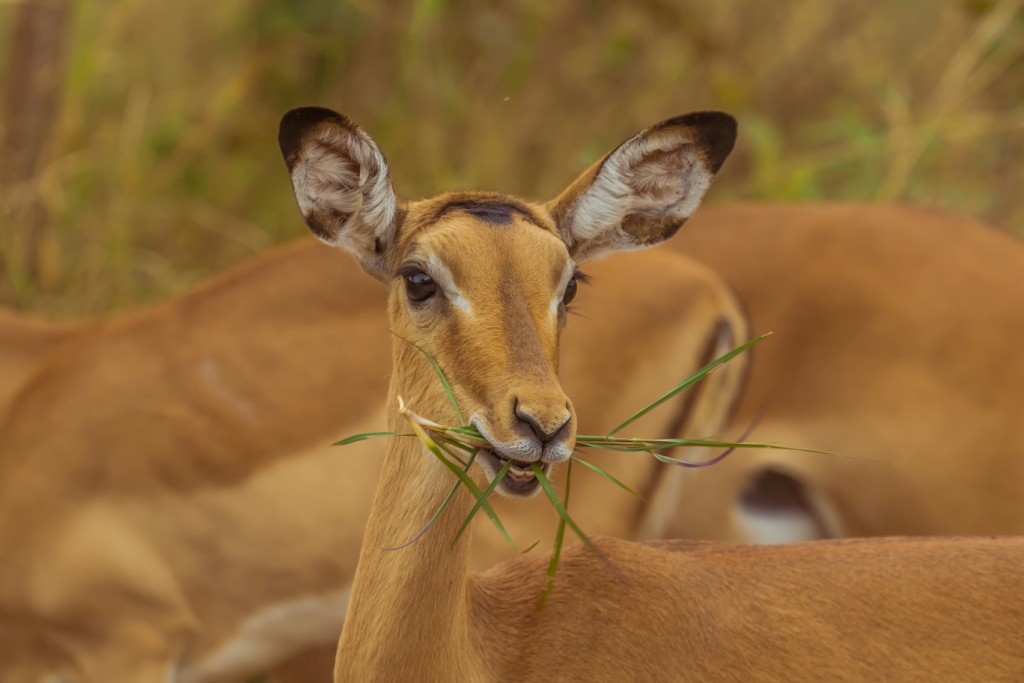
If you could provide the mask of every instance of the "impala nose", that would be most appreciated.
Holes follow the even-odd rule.
[[[562,410],[553,415],[548,415],[544,421],[548,426],[543,425],[541,420],[534,416],[529,409],[517,401],[514,413],[519,421],[525,424],[536,437],[542,446],[553,442],[569,424],[572,416],[567,406]]]

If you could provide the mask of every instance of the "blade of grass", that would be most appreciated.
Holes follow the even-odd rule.
[[[508,459],[504,464],[487,488],[483,492],[474,505],[463,522],[452,541],[451,546],[453,547],[469,524],[477,512],[506,474],[512,465],[512,460]]]
[[[695,468],[712,465],[720,461],[737,448],[750,448],[784,450],[831,455],[875,462],[887,462],[880,460],[860,458],[827,451],[789,447],[780,445],[761,443],[731,443],[727,442],[715,443],[708,442],[696,445],[711,447],[724,447],[728,450],[710,460],[694,462],[677,459],[654,452],[662,448],[648,450],[657,460],[663,463]]]
[[[434,432],[438,440],[467,452],[472,452],[478,450],[480,447],[470,445]]]
[[[709,460],[694,462],[673,458],[654,452],[650,453],[659,461],[668,464],[689,468],[698,468],[707,467],[718,463],[734,451],[734,448],[729,448]]]
[[[549,499],[564,522],[569,526],[585,545],[596,553],[601,554],[599,550],[571,518],[568,513],[562,502],[558,497],[542,469],[537,463],[530,463],[531,468],[534,472],[544,492]]]
[[[546,582],[537,608],[537,612],[541,612],[545,605],[549,594],[552,588],[559,561],[564,538],[566,523],[564,518],[560,518],[556,534],[555,544],[551,559],[549,563]],[[570,492],[572,464],[571,459],[567,469],[564,498],[565,505],[568,504]]]
[[[418,423],[409,419],[409,422],[420,441],[440,462],[457,476],[459,480],[478,501],[482,497],[482,492],[467,474],[442,454],[442,447],[435,442]],[[491,506],[484,500],[481,504],[485,512],[508,543],[518,551],[517,547],[507,532]],[[400,409],[403,413],[407,410],[399,397]]]
[[[734,442],[704,439],[615,439],[609,440],[605,437],[598,437],[592,441],[586,440],[590,437],[577,437],[577,448],[592,448],[625,452],[651,452],[658,450],[680,447],[690,447],[767,449],[784,450],[829,455],[860,460],[879,462],[888,462],[880,460],[823,450],[797,447],[780,444],[757,442]]]
[[[526,554],[536,548],[546,535],[545,535],[523,550],[522,549],[521,554]]]
[[[761,341],[772,333],[768,332],[753,339],[711,362],[677,385],[657,400],[636,412],[620,425],[609,432],[607,436],[611,436],[670,399],[682,391],[703,379],[715,369]]]
[[[469,476],[452,463],[438,453],[434,454],[439,458],[443,464],[455,473],[462,483],[479,502],[483,494]],[[488,502],[484,499],[481,505],[485,513],[508,543],[512,547],[518,551],[519,549],[509,535],[495,512]]]
[[[859,460],[874,460],[872,459],[835,452],[823,450],[798,447],[775,443],[757,442],[734,442],[705,439],[688,440],[680,445],[689,446],[719,448],[765,449],[782,450],[807,453],[829,455]],[[671,444],[667,446],[661,446],[657,449],[675,446]]]
[[[442,503],[428,522],[424,528],[408,541],[398,546],[389,548],[380,548],[383,550],[390,551],[405,548],[420,539],[432,526],[447,507],[462,482],[457,481],[449,491]],[[473,453],[470,458],[468,464],[467,462],[463,471],[467,473],[477,454]]]
[[[638,499],[645,502],[643,498],[619,480],[592,463],[583,460],[572,455],[571,460],[581,464],[596,472],[610,481],[623,489]],[[567,475],[567,482],[568,480],[568,473]]]
[[[619,569],[586,535],[569,515],[565,507],[558,497],[542,469],[535,463],[531,463],[531,467],[535,473],[543,490],[561,517],[565,522],[589,549],[596,554],[621,581],[628,581]]]
[[[441,382],[445,392],[458,417],[461,425],[466,425],[465,420],[457,403],[449,383],[445,375],[439,365],[431,355],[422,348],[413,342],[392,331],[392,334],[419,350],[430,363]]]
[[[409,433],[387,432],[372,432],[370,433],[364,433],[351,436],[332,444],[332,446],[342,446],[368,439],[383,437],[411,437],[416,435]]]

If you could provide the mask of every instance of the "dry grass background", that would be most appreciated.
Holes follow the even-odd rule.
[[[61,108],[45,164],[32,182],[42,196],[47,216],[38,251],[26,258],[8,212],[0,234],[4,258],[0,302],[61,317],[96,314],[163,298],[276,243],[304,233],[275,143],[276,121],[290,106],[317,103],[348,113],[374,136],[389,159],[399,193],[412,199],[455,188],[498,189],[540,199],[551,196],[600,153],[645,125],[688,110],[720,107],[738,116],[742,140],[711,195],[714,202],[742,199],[810,200],[905,200],[977,214],[1024,239],[1024,17],[1021,0],[634,0],[630,2],[525,0],[513,3],[424,0],[399,5],[379,0],[81,0],[75,5]],[[18,0],[0,0],[0,36],[10,31]]]

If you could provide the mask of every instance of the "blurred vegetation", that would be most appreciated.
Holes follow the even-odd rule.
[[[74,4],[60,107],[45,163],[33,179],[47,212],[38,251],[26,257],[8,211],[0,230],[4,261],[0,303],[62,316],[96,314],[163,298],[276,243],[305,234],[276,145],[276,122],[288,107],[317,103],[346,112],[371,133],[389,158],[399,194],[412,199],[455,188],[497,189],[535,198],[550,197],[604,151],[644,125],[690,110],[721,107],[741,119],[741,142],[712,192],[711,200],[904,200],[970,212],[1024,238],[1024,17],[1020,0],[684,0],[480,2],[425,0],[400,5],[380,0],[174,0],[82,0]],[[17,2],[0,2],[0,35],[9,35]]]

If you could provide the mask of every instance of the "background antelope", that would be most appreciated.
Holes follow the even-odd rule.
[[[694,229],[684,230],[671,246],[713,267],[740,296],[755,333],[773,330],[774,336],[756,348],[749,381],[730,428],[735,432],[761,418],[752,438],[837,450],[879,462],[759,451],[698,473],[674,472],[685,480],[667,526],[652,526],[652,537],[694,537],[745,541],[796,540],[822,536],[1024,534],[1024,424],[1017,418],[1024,410],[1024,359],[1014,344],[1024,330],[1024,250],[1016,240],[976,220],[923,208],[852,205],[786,207],[755,205],[702,212]]]
[[[176,607],[195,633],[184,639],[172,619],[165,649],[151,655],[161,672],[188,641],[181,672],[198,680],[228,680],[265,667],[305,647],[335,638],[366,514],[383,444],[369,441],[339,453],[321,446],[350,433],[384,428],[370,401],[353,401],[353,390],[384,400],[387,337],[381,289],[367,283],[351,260],[310,242],[277,251],[161,307],[92,325],[40,367],[18,364],[18,375],[35,374],[3,429],[9,487],[32,486],[30,497],[0,496],[17,535],[8,537],[3,555],[39,558],[23,566],[39,568],[70,536],[58,530],[103,508],[110,518],[86,564],[67,565],[48,582],[97,605],[80,618],[118,636],[151,617],[132,605],[134,574],[118,563],[103,535],[117,528],[140,540],[139,558],[177,557],[159,571],[174,578],[163,590],[188,597]],[[750,389],[730,433],[739,434],[759,409],[763,417],[753,436],[890,460],[884,463],[770,452],[742,452],[688,479],[643,459],[599,458],[598,463],[644,495],[651,507],[609,490],[607,482],[576,476],[572,508],[587,531],[631,538],[640,533],[741,540],[820,536],[822,518],[844,533],[1019,533],[1017,460],[1020,441],[1011,418],[998,426],[985,416],[1011,415],[1020,375],[1001,345],[1020,320],[1019,247],[978,222],[929,211],[891,207],[756,207],[704,208],[668,246],[688,242],[713,265],[736,259],[745,267],[729,271],[758,330],[777,330],[757,351]],[[562,380],[589,432],[600,433],[699,365],[724,318],[736,339],[746,336],[743,319],[717,277],[680,256],[651,249],[587,266],[595,282],[578,296],[580,313],[564,331]],[[14,668],[26,656],[50,671],[64,655],[24,645],[26,637],[62,641],[62,628],[35,610],[5,610],[1,661]],[[516,538],[528,542],[552,530],[556,518],[547,505],[498,507]],[[471,566],[482,569],[510,554],[506,543],[486,524],[475,533]],[[683,402],[656,412],[636,433],[669,434],[682,415]],[[690,434],[713,432],[714,400],[694,404]],[[949,338],[949,321],[971,319],[954,354],[927,350]],[[962,412],[958,392],[1000,397],[989,412]],[[56,518],[38,515],[70,492],[81,501]],[[102,646],[77,651],[85,670],[101,671]],[[294,681],[329,676],[333,645],[319,668],[296,672]],[[771,496],[766,471],[786,477],[783,491],[800,495]],[[17,340],[47,327],[13,317]],[[881,401],[898,401],[907,409],[879,413],[870,407]],[[922,307],[922,297],[944,286],[957,290]],[[932,391],[947,376],[957,378],[957,391]],[[77,477],[83,471],[118,473],[87,489],[98,477]],[[963,442],[988,444],[965,461]],[[821,281],[843,273],[842,289],[827,289]],[[912,357],[919,364],[910,382],[900,370]],[[1001,359],[1001,372],[983,371],[990,359]],[[352,495],[339,495],[337,481],[350,481]],[[229,545],[218,541],[226,527],[236,530]],[[729,398],[728,384],[704,396]],[[812,392],[814,411],[796,402]],[[9,565],[8,586],[23,584]],[[97,580],[78,580],[84,565]],[[32,343],[23,354],[50,348]],[[47,338],[67,339],[62,327]]]
[[[543,560],[510,561],[481,576],[468,575],[468,540],[448,541],[473,502],[461,488],[433,533],[399,552],[386,550],[417,533],[445,498],[450,482],[446,470],[414,439],[389,441],[357,568],[335,666],[335,680],[621,680],[626,677],[728,680],[758,676],[817,680],[823,673],[851,680],[874,680],[893,671],[901,679],[922,681],[978,673],[991,680],[1012,680],[1024,673],[1024,655],[1017,641],[1024,603],[1015,586],[1023,577],[1024,541],[895,539],[737,550],[734,546],[642,545],[604,540],[603,553],[575,550],[563,559],[564,580],[547,613],[535,612],[545,569]],[[546,206],[492,194],[449,194],[398,208],[385,160],[370,138],[344,117],[323,108],[304,108],[284,115],[279,139],[300,210],[315,235],[352,253],[365,270],[389,285],[389,323],[394,333],[388,429],[401,431],[406,402],[445,424],[458,420],[432,370],[406,339],[422,346],[445,368],[461,408],[489,443],[480,468],[491,479],[508,460],[513,465],[495,490],[513,497],[536,492],[542,472],[567,459],[574,448],[576,414],[556,379],[558,341],[580,262],[604,253],[647,246],[670,238],[692,213],[733,145],[735,122],[724,114],[702,111],[648,128],[616,148]],[[725,592],[706,593],[716,580],[726,582]],[[608,571],[602,559],[621,567],[622,577]]]

